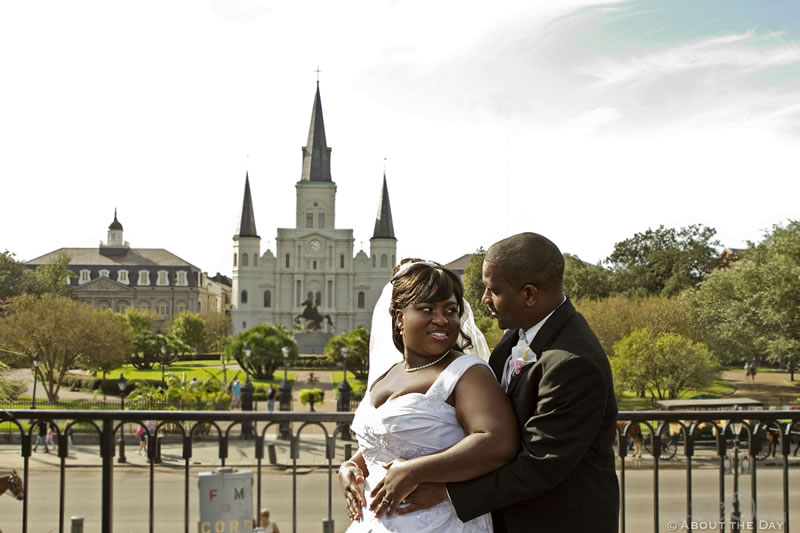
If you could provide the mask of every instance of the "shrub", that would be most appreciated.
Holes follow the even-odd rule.
[[[312,412],[315,404],[321,404],[324,399],[324,390],[317,388],[312,389],[304,389],[300,391],[299,396],[299,400],[302,406],[309,405]]]

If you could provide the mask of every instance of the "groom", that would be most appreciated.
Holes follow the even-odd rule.
[[[483,281],[486,288],[482,300],[489,308],[499,327],[507,330],[491,355],[489,363],[513,403],[521,433],[521,448],[516,458],[498,470],[469,481],[446,484],[423,484],[405,500],[410,507],[399,512],[429,507],[449,497],[463,522],[492,511],[495,532],[569,532],[616,533],[618,529],[619,492],[612,446],[615,436],[617,410],[609,362],[593,332],[563,293],[563,256],[554,243],[536,233],[522,233],[500,241],[489,248],[483,263]]]

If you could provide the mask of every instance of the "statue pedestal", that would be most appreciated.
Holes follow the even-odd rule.
[[[298,345],[298,352],[301,354],[324,354],[324,350],[327,343],[333,336],[332,334],[318,331],[304,331],[300,332],[294,333],[294,337]]]

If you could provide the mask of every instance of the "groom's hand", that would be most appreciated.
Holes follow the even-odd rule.
[[[394,510],[393,514],[406,514],[430,508],[448,499],[445,483],[421,483],[413,492],[406,497],[404,501],[405,505]]]

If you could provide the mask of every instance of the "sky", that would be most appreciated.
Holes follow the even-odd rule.
[[[799,218],[800,182],[796,176],[800,119],[800,3],[789,0],[672,0],[666,1],[520,0],[420,2],[407,0],[319,1],[190,0],[121,2],[44,0],[0,2],[0,248],[26,261],[62,247],[94,247],[104,241],[116,207],[131,247],[167,249],[210,274],[232,271],[232,241],[241,213],[245,174],[249,175],[262,251],[274,248],[277,228],[295,226],[295,184],[299,179],[318,75],[333,178],[337,186],[336,228],[353,228],[356,249],[368,249],[386,171],[399,257],[416,256],[447,262],[515,233],[532,230],[550,238],[564,251],[596,264],[612,253],[614,244],[652,227],[712,226],[724,247],[738,247],[760,239],[773,225]]]

